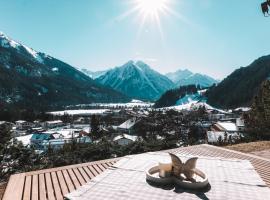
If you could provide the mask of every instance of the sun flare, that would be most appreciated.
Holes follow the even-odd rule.
[[[162,22],[161,24],[162,18],[166,17],[168,20],[168,16],[176,16],[178,19],[180,15],[175,11],[174,11],[172,7],[175,7],[177,2],[176,0],[129,0],[131,9],[126,11],[126,12],[117,17],[117,20],[121,20],[126,18],[132,15],[135,15],[140,25],[138,29],[138,35],[140,35],[143,30],[148,30],[149,27],[153,25],[157,27],[159,31],[162,38],[163,38]]]
[[[162,12],[164,12],[165,9],[168,3],[168,0],[136,0],[137,2],[138,9],[141,13],[143,15],[146,17],[154,17],[158,15]]]

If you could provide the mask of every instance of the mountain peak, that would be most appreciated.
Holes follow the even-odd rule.
[[[125,94],[130,97],[139,99],[144,100],[154,100],[158,98],[161,94],[167,90],[172,88],[175,85],[168,78],[153,70],[148,65],[141,61],[134,61],[132,60],[119,67],[110,70],[105,74],[97,79],[96,80],[100,83],[106,86],[109,86]]]
[[[40,53],[27,46],[17,42],[6,35],[2,32],[0,32],[0,46],[4,48],[12,48],[16,50],[18,52],[22,54],[26,53],[31,55],[34,60],[38,62],[43,64],[44,61]],[[45,54],[41,54],[45,56],[47,55]]]

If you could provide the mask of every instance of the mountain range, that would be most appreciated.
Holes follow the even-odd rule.
[[[216,86],[210,88],[207,93],[208,103],[214,106],[221,108],[234,108],[246,106],[250,106],[253,98],[257,93],[262,83],[270,77],[270,55],[264,56],[259,58],[246,67],[242,67],[236,70]]]
[[[253,98],[257,93],[258,89],[262,83],[270,77],[270,56],[264,56],[256,60],[248,66],[237,69],[220,83],[216,80],[208,76],[192,72],[188,70],[181,70],[163,75],[150,68],[150,66],[141,61],[130,61],[123,65],[105,71],[93,72],[85,69],[80,71],[64,62],[46,54],[34,50],[10,38],[4,34],[0,32],[0,105],[2,109],[5,106],[14,106],[20,108],[40,108],[48,110],[69,105],[99,102],[127,102],[132,98],[155,101],[164,93],[168,90],[187,85],[199,85],[202,87],[210,87],[206,94],[208,103],[219,108],[232,108],[244,106],[250,106]]]
[[[26,107],[37,108],[52,109],[71,104],[99,102],[118,102],[127,101],[130,99],[122,94],[110,88],[100,85],[88,76],[68,64],[43,53],[34,50],[10,38],[4,34],[0,32],[0,105],[8,106],[11,105],[21,108],[28,108]]]
[[[167,73],[166,76],[175,83],[177,87],[188,85],[199,85],[202,87],[209,87],[213,85],[213,84],[217,84],[219,81],[209,76],[202,74],[198,73],[194,73],[186,69],[184,70],[178,70],[175,72]]]
[[[161,94],[175,86],[173,82],[163,75],[150,68],[150,66],[141,61],[130,61],[120,67],[116,67],[108,71],[104,74],[96,79],[95,80],[101,84],[107,86],[111,87],[116,90],[132,98],[144,100],[155,100],[159,98]]]
[[[135,98],[143,100],[149,100],[151,101],[156,100],[165,92],[169,89],[176,88],[181,86],[194,85],[199,85],[202,87],[209,87],[218,82],[218,81],[208,76],[197,73],[193,73],[188,70],[181,70],[163,75],[154,70],[148,65],[141,61],[129,61],[129,62],[119,67],[117,67],[107,70],[94,72],[86,69],[82,69],[81,71],[101,84],[112,88],[132,98]]]

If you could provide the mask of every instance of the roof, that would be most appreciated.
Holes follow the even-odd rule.
[[[120,125],[119,124],[118,128],[123,129],[129,129],[133,127],[136,123],[137,122],[136,118],[132,118],[130,119],[129,119]]]
[[[23,123],[27,122],[23,120],[20,120],[16,121],[16,123]]]
[[[63,199],[64,195],[73,191],[90,180],[91,179],[101,173],[121,158],[115,158],[117,159],[112,159],[67,166],[62,167],[24,173],[12,175],[8,183],[3,200],[39,199],[46,199],[50,200],[57,199]],[[245,160],[249,160],[262,179],[264,180],[268,187],[270,187],[270,159],[263,158],[255,155],[248,154],[209,145],[199,145],[195,146],[185,147],[164,151],[169,152],[187,154],[194,156],[206,156],[226,158],[233,158]]]
[[[60,120],[56,120],[52,121],[46,121],[47,124],[55,124],[64,123]]]
[[[27,135],[16,137],[17,140],[21,142],[23,142],[21,143],[25,146],[30,145],[30,139],[32,138],[33,134],[28,134],[30,135]]]
[[[32,135],[31,140],[48,140],[54,138],[52,134],[46,133],[36,133]]]
[[[115,141],[122,139],[127,139],[133,141],[133,142],[137,140],[138,136],[131,135],[125,134],[117,136],[112,140]]]
[[[225,131],[237,131],[237,128],[235,123],[231,122],[220,122],[216,123],[216,125]]]

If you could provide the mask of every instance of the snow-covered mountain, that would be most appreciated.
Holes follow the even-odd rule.
[[[94,79],[98,78],[106,73],[108,70],[97,71],[93,72],[95,71],[91,71],[87,69],[84,68],[80,70],[82,71],[82,72],[87,75],[91,78]]]
[[[90,78],[73,67],[44,53],[38,52],[20,43],[13,40],[4,34],[0,32],[0,105],[15,106],[22,108],[30,107],[34,109],[37,108],[53,108],[73,104],[99,102],[118,102],[130,100],[126,96],[118,92],[100,85]]]
[[[125,94],[130,97],[143,100],[155,100],[159,98],[161,94],[165,92],[165,91],[174,87],[174,83],[165,76],[151,69],[148,65],[141,61],[130,61],[122,66],[114,68],[110,70],[95,80],[106,86],[109,86]]]
[[[203,87],[209,87],[216,83],[218,83],[218,81],[213,78],[209,76],[197,73],[194,73],[186,69],[184,70],[179,70],[175,72],[167,73],[166,76],[175,83],[177,87],[187,85],[193,85],[193,84],[202,86]]]

